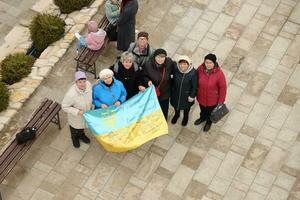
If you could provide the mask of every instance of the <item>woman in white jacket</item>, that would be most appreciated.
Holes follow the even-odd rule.
[[[92,90],[91,83],[85,79],[87,79],[85,73],[78,70],[75,74],[75,82],[70,88],[67,92],[62,102],[62,108],[68,115],[68,122],[70,126],[70,129],[72,141],[75,148],[79,148],[80,144],[79,139],[86,143],[90,143],[90,140],[85,134],[83,129],[87,127],[83,118],[83,113],[86,111],[91,109],[92,103]]]

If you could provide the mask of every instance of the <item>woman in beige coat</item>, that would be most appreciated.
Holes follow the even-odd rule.
[[[92,103],[92,90],[91,83],[86,80],[86,76],[84,72],[78,71],[75,74],[75,82],[70,88],[67,92],[62,102],[62,108],[68,115],[68,121],[70,128],[71,136],[74,148],[79,148],[80,144],[79,139],[86,143],[90,143],[90,140],[85,134],[83,129],[87,127],[83,118],[83,113],[86,111],[91,109]]]

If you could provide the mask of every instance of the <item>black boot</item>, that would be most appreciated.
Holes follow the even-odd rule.
[[[203,129],[204,132],[208,132],[209,131],[211,127],[211,123],[206,123]]]
[[[199,125],[206,120],[204,119],[198,118],[200,119],[195,120],[194,125]]]
[[[82,130],[82,132],[79,137],[79,139],[83,141],[84,143],[89,144],[90,143],[90,139],[86,136],[84,132]]]
[[[188,116],[184,116],[181,124],[182,126],[186,126],[188,122]]]
[[[180,111],[175,111],[175,114],[171,121],[172,124],[175,124],[180,116]]]
[[[71,132],[71,137],[73,145],[75,148],[79,148],[80,146],[79,138],[78,133],[74,132]]]

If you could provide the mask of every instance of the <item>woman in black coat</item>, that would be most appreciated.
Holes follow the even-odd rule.
[[[196,71],[193,67],[190,58],[187,56],[180,56],[178,60],[178,64],[174,71],[173,82],[172,80],[171,99],[171,104],[174,108],[175,110],[175,114],[171,121],[172,124],[175,124],[180,116],[180,110],[184,110],[184,116],[182,122],[182,126],[186,126],[188,122],[189,111],[195,100],[195,97],[197,93],[197,75]]]
[[[153,84],[155,86],[159,102],[166,121],[168,116],[169,102],[171,91],[171,76],[173,73],[176,64],[171,58],[167,57],[167,52],[163,49],[156,49],[153,55],[145,64],[142,71],[143,72],[144,80],[146,85],[151,85]]]
[[[115,78],[123,83],[127,93],[126,100],[128,100],[139,92],[139,90],[143,91],[146,89],[145,88],[142,84],[141,72],[138,66],[134,61],[134,57],[132,53],[126,51],[124,52],[123,52],[119,61],[118,61],[112,66],[110,68],[114,73]]]
[[[122,0],[121,7],[121,9],[118,22],[117,23],[118,28],[117,49],[122,51],[126,51],[129,47],[130,43],[135,41],[135,30],[136,16],[138,9],[138,4],[137,0]]]

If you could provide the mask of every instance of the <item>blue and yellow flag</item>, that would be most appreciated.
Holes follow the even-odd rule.
[[[150,140],[157,137],[168,133],[168,126],[162,112],[153,85],[144,91],[139,93],[118,107],[112,106],[106,109],[91,110],[84,113],[84,118],[89,128],[97,139],[107,151],[116,152],[122,152],[134,149],[140,146]]]

